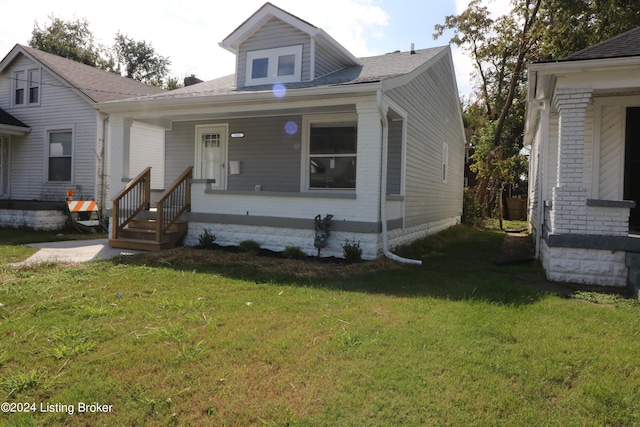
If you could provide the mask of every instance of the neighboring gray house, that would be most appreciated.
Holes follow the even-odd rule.
[[[156,181],[169,191],[164,195],[152,196],[151,206],[160,200],[155,223],[145,225],[130,221],[128,213],[149,208],[149,202],[136,195],[118,201],[113,213],[111,245],[122,247],[140,247],[145,228],[154,235],[159,247],[163,246],[161,222],[168,228],[177,215],[189,225],[184,244],[195,245],[205,229],[210,229],[221,245],[232,245],[251,238],[270,250],[282,250],[287,246],[296,246],[314,255],[314,217],[332,214],[331,233],[320,255],[342,256],[342,245],[349,238],[361,243],[364,258],[374,258],[391,249],[458,223],[461,217],[465,139],[451,52],[447,46],[358,59],[322,30],[268,2],[219,44],[237,56],[235,74],[154,96],[132,100],[100,103],[97,108],[110,116],[110,167],[111,197],[147,166],[151,166],[151,187],[158,188]],[[134,146],[130,135],[137,127],[145,127],[148,138],[145,145]],[[183,195],[168,196],[177,177]],[[145,195],[145,186],[134,180],[128,186]],[[167,206],[175,207],[171,216],[166,213]]]
[[[27,226],[39,229],[57,229],[64,226],[66,215],[63,210],[67,190],[74,190],[76,199],[95,199],[103,208],[106,184],[102,173],[105,168],[103,146],[107,116],[94,110],[95,103],[163,92],[163,90],[26,46],[16,45],[0,62],[0,226]]]
[[[640,278],[636,259],[640,253],[640,125],[640,27],[553,62],[532,64],[529,69],[528,108],[524,143],[532,146],[530,158],[529,219],[537,250],[548,277],[552,280],[623,287],[629,282],[636,287]]]

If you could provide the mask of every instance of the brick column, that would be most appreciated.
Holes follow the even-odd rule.
[[[556,180],[557,186],[552,189],[551,232],[557,234],[587,234],[587,209],[586,205],[587,191],[584,185],[584,144],[586,109],[591,97],[592,90],[587,88],[580,88],[576,89],[558,89],[554,95],[553,102],[559,114],[557,175]]]

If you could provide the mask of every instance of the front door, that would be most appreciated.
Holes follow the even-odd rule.
[[[215,180],[211,184],[211,188],[220,189],[226,189],[227,133],[227,125],[208,125],[206,126],[198,126],[196,129],[196,174],[197,178],[202,179]]]

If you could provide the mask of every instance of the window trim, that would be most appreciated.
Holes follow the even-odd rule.
[[[301,176],[301,192],[310,192],[319,193],[326,192],[355,193],[358,185],[357,180],[354,188],[314,188],[310,187],[310,156],[311,158],[310,148],[311,126],[314,124],[350,124],[354,123],[356,127],[356,151],[355,155],[356,165],[356,172],[358,167],[359,148],[357,143],[358,141],[357,133],[358,129],[358,115],[355,113],[339,113],[335,114],[329,114],[307,115],[303,116],[302,123]]]
[[[26,68],[15,69],[13,72],[13,77],[11,101],[12,107],[19,107],[38,106],[41,104],[42,92],[42,67],[24,67]],[[38,97],[36,102],[30,102],[31,98],[31,88],[38,88]],[[22,90],[22,103],[17,103],[16,95],[18,90]],[[32,80],[32,75],[37,72],[37,78]]]
[[[27,70],[26,94],[25,92],[27,103],[29,105],[40,105],[41,93],[41,80],[42,70],[39,68],[32,69]],[[37,100],[31,103],[31,89],[37,89]],[[37,71],[36,79],[32,79],[32,77]]]
[[[44,182],[52,184],[64,184],[66,185],[73,184],[74,180],[75,166],[74,168],[75,148],[75,125],[70,125],[68,126],[64,126],[47,128],[45,129],[44,162]],[[51,157],[50,154],[50,135],[54,133],[64,133],[67,132],[71,132],[71,156],[61,156],[71,158],[70,173],[70,181],[55,181],[49,179],[49,161]]]
[[[247,51],[246,56],[246,63],[245,86],[250,86],[274,83],[283,83],[300,82],[302,73],[302,57],[303,45],[295,45],[278,48],[266,49],[259,50]],[[280,57],[294,55],[294,72],[292,75],[278,76],[278,61]],[[266,59],[268,60],[268,67],[267,76],[262,78],[252,78],[253,70],[253,61],[259,59]]]

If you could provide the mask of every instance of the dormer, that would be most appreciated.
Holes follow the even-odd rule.
[[[330,73],[347,67],[360,65],[360,61],[336,41],[322,30],[267,2],[255,13],[221,42],[220,46],[236,54],[236,64],[235,83],[236,87],[247,87],[267,84],[309,82]]]

